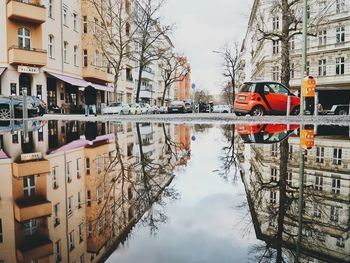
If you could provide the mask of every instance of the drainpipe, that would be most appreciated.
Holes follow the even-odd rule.
[[[61,70],[62,74],[64,70],[64,64],[63,47],[63,41],[64,43],[63,36],[63,0],[60,0],[60,22],[61,26],[60,24],[61,30]]]
[[[67,262],[70,263],[70,254],[69,239],[68,234],[69,236],[69,227],[68,229],[69,217],[67,212],[68,204],[68,189],[66,170],[67,172],[66,162],[67,164],[66,152],[64,152],[64,166],[63,164],[64,170],[64,177],[65,201],[65,205],[66,203],[65,209],[66,227],[66,237],[67,255]]]

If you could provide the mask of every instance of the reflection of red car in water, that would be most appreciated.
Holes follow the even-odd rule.
[[[289,135],[299,128],[299,125],[293,124],[288,125],[286,124],[237,124],[236,127],[237,132],[245,143],[267,144],[271,144],[280,142],[284,140],[289,137]]]
[[[236,96],[236,99],[234,105],[234,111],[238,116],[243,115],[250,114],[254,116],[260,116],[268,114],[286,114],[288,97],[289,95],[291,98],[291,104],[290,111],[292,115],[299,115],[300,109],[300,98],[294,95],[288,88],[281,84],[276,82],[248,82],[243,84],[239,92]]]

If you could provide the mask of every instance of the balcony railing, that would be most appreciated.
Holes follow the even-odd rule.
[[[41,66],[45,66],[47,63],[47,51],[42,49],[32,48],[23,48],[14,45],[9,48],[8,53],[9,60],[9,64],[23,64]]]
[[[24,239],[17,247],[17,251],[16,252],[17,256],[17,260],[20,262],[28,262],[32,260],[43,259],[53,254],[53,244],[51,240],[44,236],[36,235]]]
[[[50,173],[50,165],[48,160],[37,160],[39,161],[21,162],[17,163],[13,163],[13,176],[16,177],[21,177],[38,174],[37,175]]]
[[[32,23],[41,24],[45,22],[46,20],[46,11],[45,6],[41,5],[40,5],[38,1],[28,1],[14,0],[11,0],[7,1],[7,15],[9,19],[19,20]]]

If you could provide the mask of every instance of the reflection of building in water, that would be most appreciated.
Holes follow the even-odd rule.
[[[301,262],[310,262],[310,260],[321,260],[319,262],[350,262],[350,239],[349,232],[350,212],[349,208],[350,196],[350,141],[348,136],[320,136],[315,137],[315,147],[307,152],[305,159],[305,184],[302,238],[302,257]],[[240,154],[244,156],[242,160],[243,177],[247,192],[251,212],[257,236],[274,247],[278,247],[277,243],[279,230],[283,229],[283,247],[290,250],[295,250],[298,231],[298,215],[299,141],[299,137],[291,136],[289,140],[287,176],[280,176],[280,145],[276,144],[260,145],[245,145]],[[291,255],[289,250],[284,253]]]
[[[77,122],[51,121],[45,126],[29,133],[29,142],[25,142],[21,132],[8,133],[1,135],[0,166],[1,173],[0,178],[0,262],[27,262],[32,260],[40,262],[97,262],[113,251],[120,241],[124,239],[134,225],[149,208],[171,180],[176,163],[173,156],[166,151],[164,130],[171,139],[175,138],[175,127],[168,125],[140,125],[140,138],[135,124],[92,124]],[[154,181],[145,187],[139,182],[144,182],[145,178]],[[147,194],[151,199],[150,203],[143,202],[142,197]],[[33,149],[30,153],[23,155],[28,149]],[[145,163],[148,167],[142,172]],[[88,126],[89,133],[85,133]]]

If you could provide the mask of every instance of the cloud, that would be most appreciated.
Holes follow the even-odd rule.
[[[221,72],[221,62],[219,56],[211,51],[220,49],[225,43],[235,41],[241,42],[244,37],[252,3],[252,0],[217,0],[213,1],[205,0],[168,0],[163,9],[162,14],[165,23],[176,24],[176,29],[173,38],[176,50],[185,53],[189,59],[192,66],[192,82],[196,83],[198,88],[204,88],[209,90],[213,93],[219,93],[220,89],[219,84],[224,81]]]

